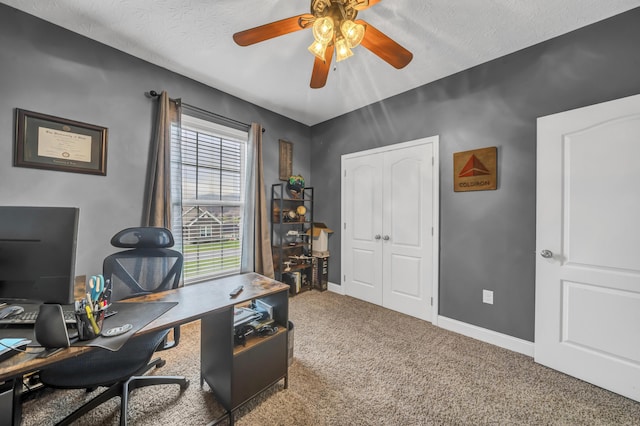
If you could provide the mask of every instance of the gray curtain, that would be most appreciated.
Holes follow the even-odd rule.
[[[154,137],[151,143],[151,148],[144,208],[143,226],[157,226],[171,229],[171,161],[170,157],[171,147],[172,125],[174,132],[180,128],[180,101],[171,100],[164,90],[158,98],[157,112]]]
[[[249,136],[251,150],[254,155],[254,177],[253,181],[255,186],[254,225],[254,239],[255,243],[254,256],[254,271],[267,277],[274,278],[274,271],[268,222],[268,207],[265,194],[265,186],[263,174],[262,147],[262,127],[258,124],[252,123]]]
[[[154,137],[151,142],[146,191],[144,203],[144,209],[143,226],[152,226],[172,229],[171,164],[171,140],[172,134],[180,131],[180,101],[171,100],[165,90],[158,98]],[[161,269],[147,268],[139,279],[146,280],[162,279],[171,265],[165,265]],[[173,235],[176,242],[174,249],[179,250],[180,242],[179,236]],[[179,286],[183,286],[183,278],[181,277]],[[145,273],[156,277],[144,277]]]

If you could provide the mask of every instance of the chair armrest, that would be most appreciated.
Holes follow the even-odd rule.
[[[173,339],[169,339],[169,332],[165,337],[159,346],[158,345],[157,351],[161,351],[169,349],[174,347],[178,345],[180,338],[180,326],[177,326],[172,329],[173,333]]]

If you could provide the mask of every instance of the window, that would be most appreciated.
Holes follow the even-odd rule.
[[[172,177],[178,193],[172,199],[182,201],[174,206],[172,218],[174,236],[180,243],[184,259],[184,283],[188,284],[216,277],[240,272],[242,255],[243,217],[245,197],[247,133],[183,114],[180,136],[175,132],[172,142]]]

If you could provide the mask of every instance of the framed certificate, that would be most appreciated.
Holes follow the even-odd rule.
[[[46,169],[106,176],[107,134],[107,128],[56,117],[20,109],[16,109],[16,134],[14,158],[14,166]]]

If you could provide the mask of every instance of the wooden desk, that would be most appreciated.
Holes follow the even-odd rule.
[[[206,380],[217,399],[229,413],[230,426],[234,423],[233,413],[256,395],[284,378],[284,387],[288,388],[288,294],[289,286],[282,284],[279,290],[268,293],[250,291],[242,297],[247,300],[259,297],[264,302],[272,307],[273,318],[278,330],[269,336],[259,337],[250,335],[246,340],[244,345],[234,345],[234,306],[229,306],[203,316],[201,322],[201,386]]]
[[[288,294],[289,286],[255,273],[246,273],[212,280],[180,288],[129,299],[127,301],[136,302],[157,301],[178,302],[177,305],[138,331],[135,335],[167,329],[212,315],[216,313],[227,312],[233,313],[233,306],[257,298],[266,298],[278,294]],[[26,373],[42,369],[57,362],[73,357],[95,349],[91,347],[69,347],[45,359],[38,359],[35,354],[22,353],[0,363],[0,382],[10,381]],[[243,285],[245,289],[235,298],[230,298],[229,293],[239,285]],[[288,315],[288,304],[285,310],[285,320]],[[229,335],[233,337],[233,330],[229,329]],[[286,327],[286,323],[280,325]]]

